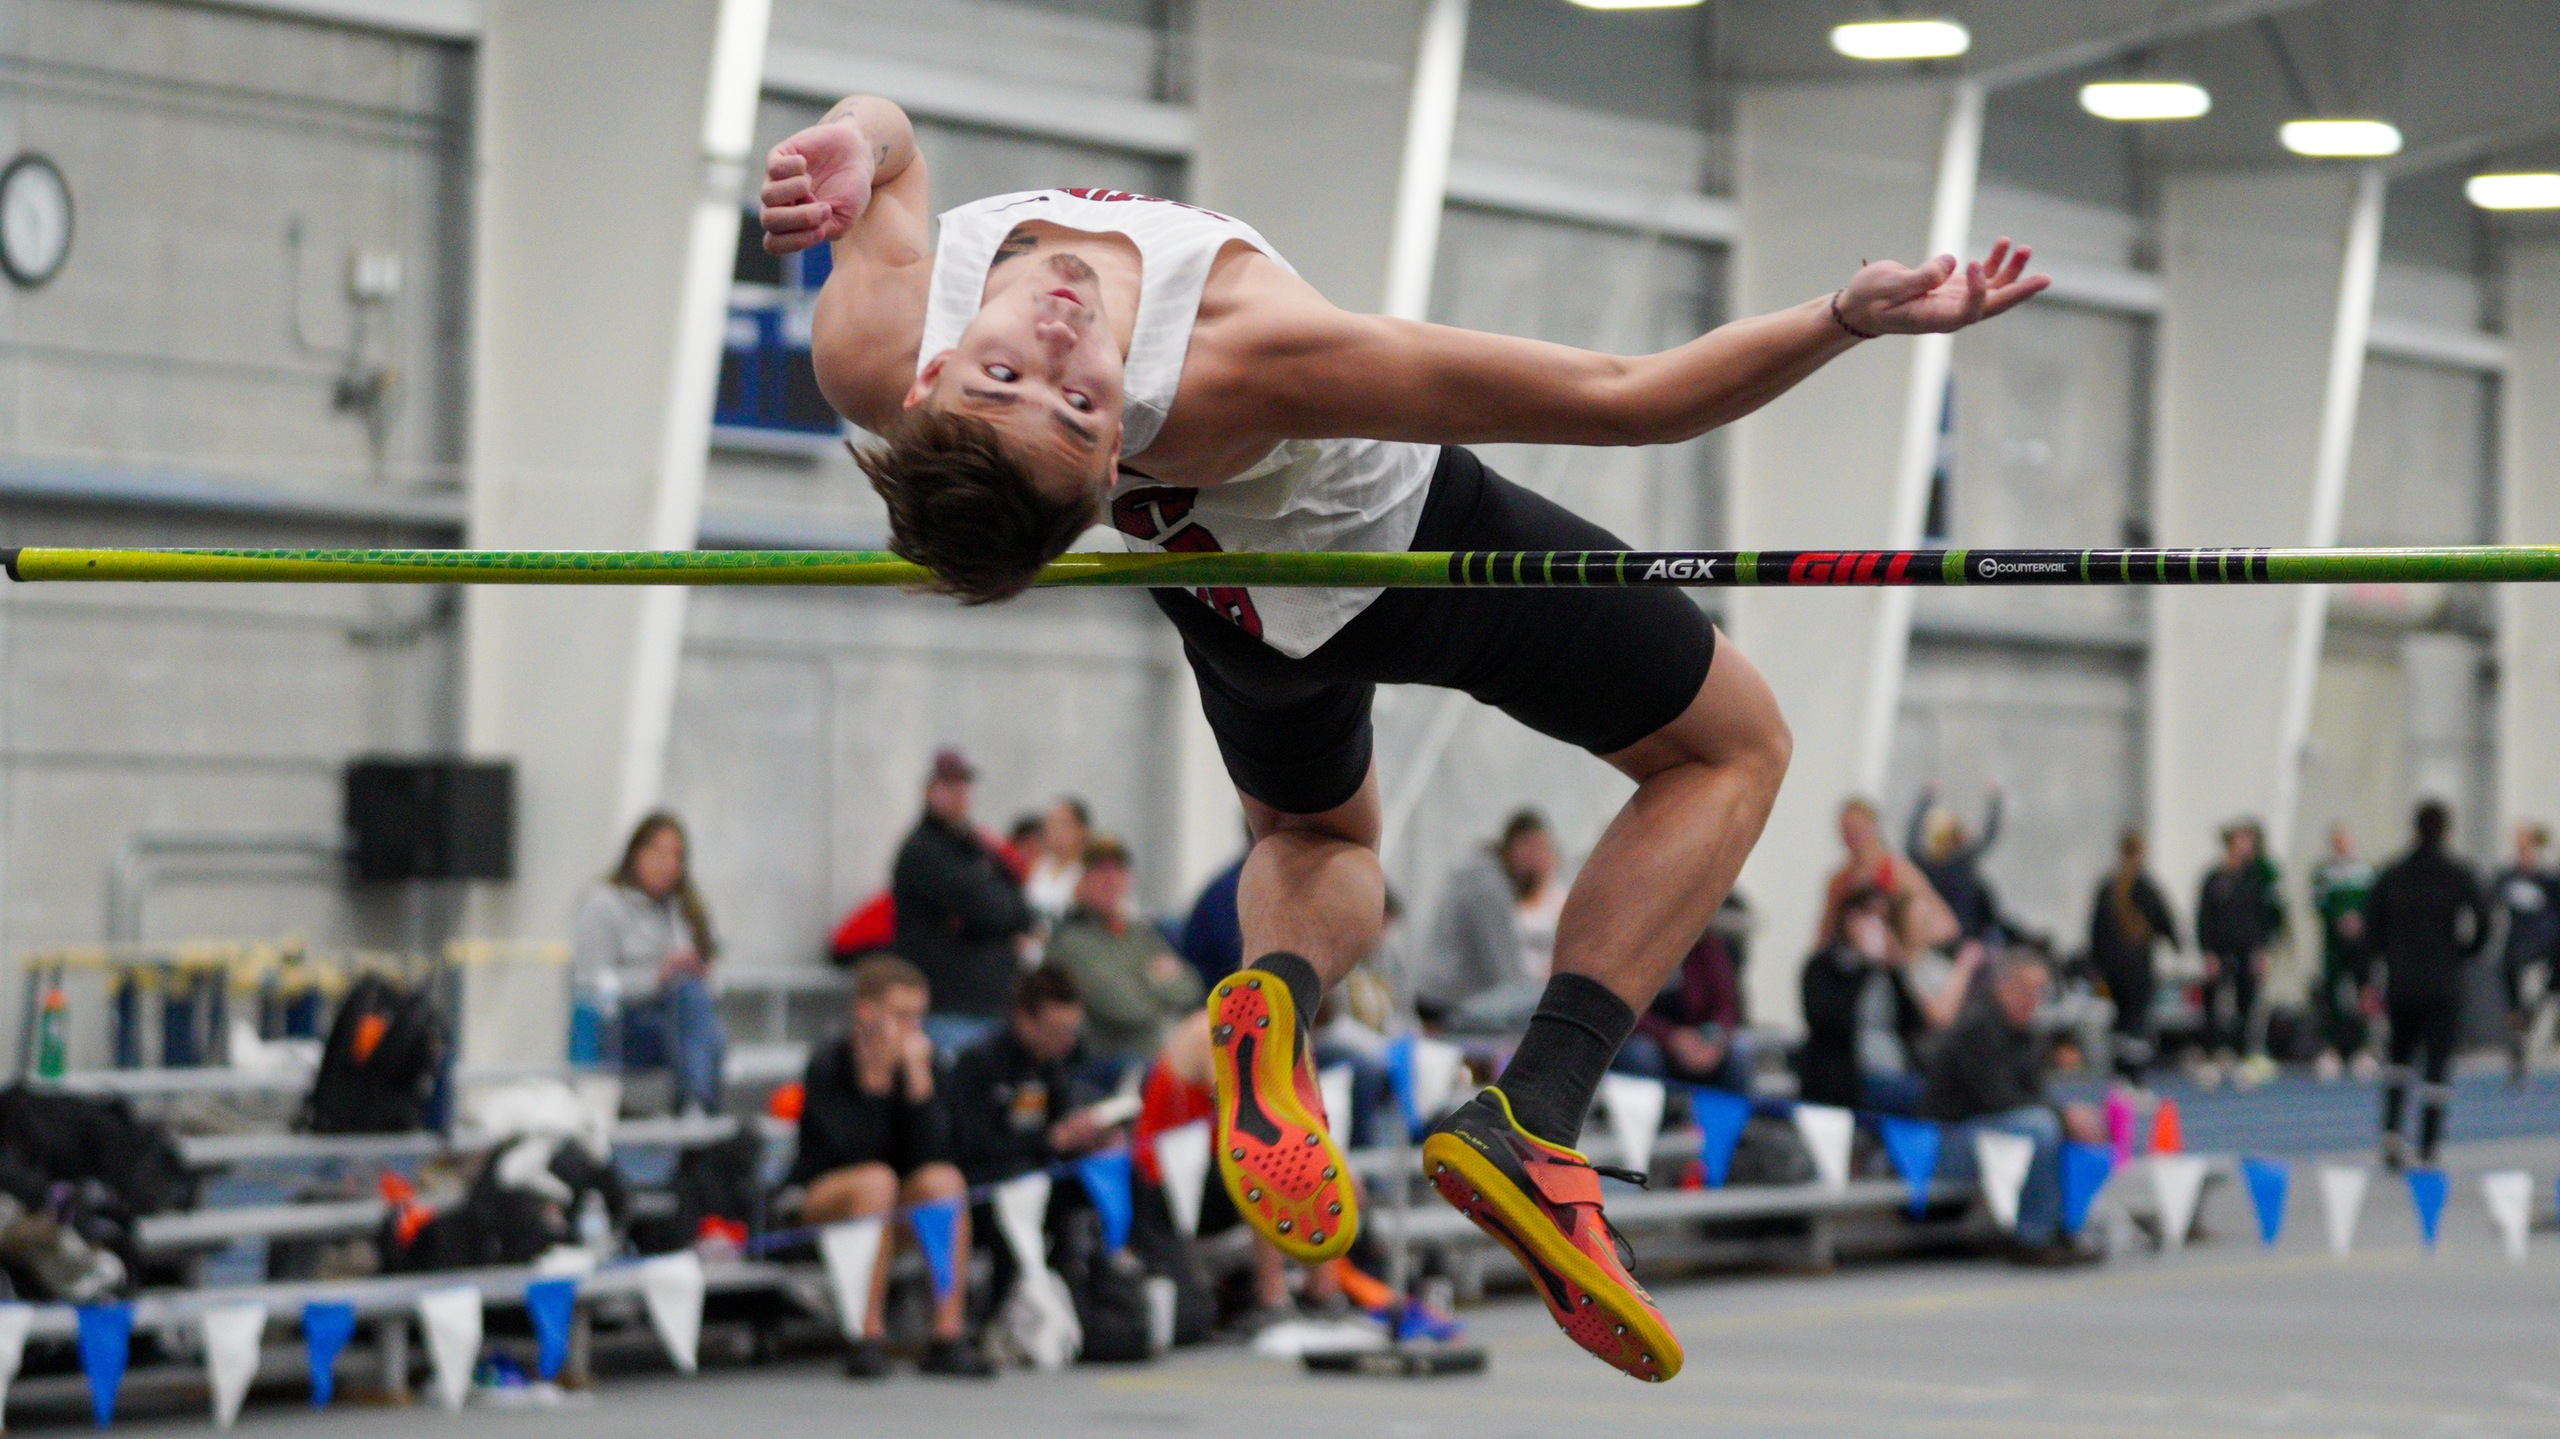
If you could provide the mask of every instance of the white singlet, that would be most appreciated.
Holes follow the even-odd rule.
[[[996,249],[1019,224],[1036,220],[1079,231],[1123,234],[1139,249],[1142,263],[1140,300],[1124,371],[1123,460],[1135,459],[1154,441],[1175,398],[1201,295],[1213,261],[1228,242],[1246,243],[1286,268],[1286,262],[1249,224],[1177,202],[1112,190],[1049,190],[994,196],[943,213],[918,364],[955,346],[980,306]],[[1404,551],[1412,544],[1439,454],[1437,445],[1355,439],[1289,440],[1233,479],[1200,489],[1165,485],[1124,470],[1113,495],[1111,520],[1130,549],[1185,552],[1248,551]],[[1196,592],[1214,609],[1281,653],[1297,659],[1313,651],[1376,598],[1378,589],[1232,589]]]

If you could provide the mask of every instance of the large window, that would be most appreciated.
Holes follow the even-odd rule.
[[[762,233],[751,210],[740,227],[714,421],[722,442],[752,447],[832,442],[843,426],[817,386],[811,354],[811,317],[816,295],[830,271],[831,253],[824,245],[790,256],[772,256],[762,248]]]

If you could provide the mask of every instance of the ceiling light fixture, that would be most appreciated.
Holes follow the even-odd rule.
[[[2211,95],[2200,85],[2181,80],[2139,79],[2089,82],[2079,90],[2079,103],[2088,114],[2111,121],[2140,122],[2183,120],[2204,116],[2211,108]]]
[[[1845,57],[1866,61],[1906,61],[1951,58],[1965,54],[1970,48],[1970,33],[1962,23],[1946,18],[1912,19],[1898,18],[1847,22],[1835,26],[1830,33],[1831,47]]]
[[[2496,211],[2560,209],[2560,171],[2477,173],[2465,182],[2465,196],[2475,207]]]
[[[1571,0],[1575,4],[1583,8],[1601,11],[1689,8],[1701,4],[1704,0]]]
[[[2374,119],[2324,118],[2291,120],[2281,125],[2279,139],[2288,152],[2311,158],[2379,158],[2397,154],[2402,148],[2402,137],[2397,127],[2386,121]]]

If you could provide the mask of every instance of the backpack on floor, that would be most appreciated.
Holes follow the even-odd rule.
[[[27,1213],[51,1213],[87,1245],[116,1253],[126,1271],[139,1273],[145,1258],[136,1241],[136,1222],[143,1217],[189,1208],[195,1200],[196,1183],[167,1128],[137,1118],[122,1098],[73,1095],[19,1084],[0,1092],[0,1185]]]
[[[169,1130],[138,1118],[122,1098],[82,1096],[18,1085],[0,1092],[0,1149],[15,1163],[55,1184],[94,1182],[110,1193],[120,1210],[137,1217],[186,1208],[194,1201],[195,1182]]]
[[[1129,1251],[1138,1258],[1148,1276],[1169,1280],[1175,1287],[1174,1347],[1186,1347],[1212,1339],[1217,1321],[1217,1295],[1194,1240],[1184,1236],[1175,1224],[1160,1186],[1142,1184],[1137,1187],[1137,1204]]]
[[[370,973],[358,979],[342,999],[324,1045],[321,1063],[298,1119],[299,1127],[318,1134],[399,1133],[425,1128],[443,1047],[442,1023],[426,994]]]
[[[1103,1244],[1099,1218],[1087,1208],[1068,1217],[1056,1246],[1057,1271],[1067,1286],[1082,1334],[1080,1361],[1088,1363],[1141,1363],[1155,1356],[1150,1339],[1145,1267],[1130,1250],[1110,1251]]]
[[[573,1140],[528,1135],[510,1141],[490,1154],[460,1204],[424,1218],[402,1205],[386,1218],[379,1242],[385,1272],[422,1272],[471,1267],[529,1264],[554,1246],[583,1242],[579,1217],[591,1210],[600,1212],[610,1229],[618,1233],[628,1214],[628,1192],[617,1170]]]
[[[631,1232],[634,1249],[643,1254],[674,1252],[693,1245],[706,1219],[718,1219],[741,1227],[751,1234],[763,1229],[762,1136],[750,1120],[729,1138],[685,1149],[678,1159],[670,1185],[675,1212],[634,1222]]]

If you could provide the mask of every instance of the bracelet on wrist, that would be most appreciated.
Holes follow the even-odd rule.
[[[1843,311],[1841,302],[1844,291],[1835,290],[1829,300],[1829,314],[1843,331],[1861,341],[1881,338],[1881,332],[1872,333],[1859,330],[1848,322]]]

